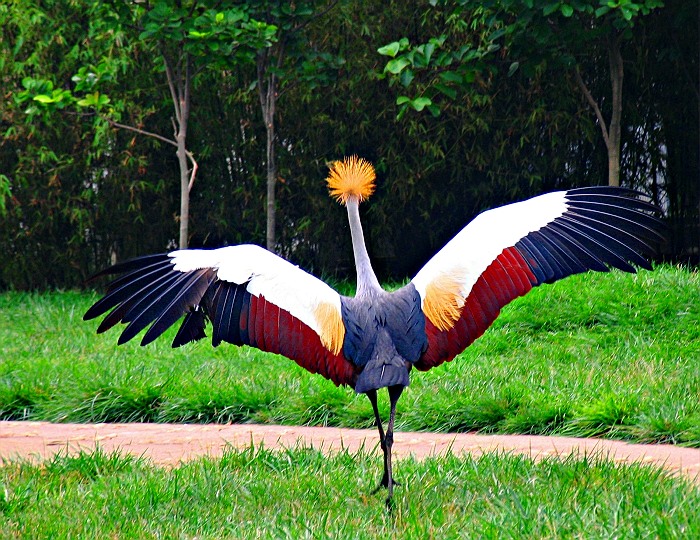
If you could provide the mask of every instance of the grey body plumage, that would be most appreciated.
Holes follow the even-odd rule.
[[[346,358],[362,369],[355,386],[355,392],[362,393],[395,385],[408,386],[410,368],[417,362],[427,346],[427,338],[425,332],[425,318],[420,307],[421,303],[420,296],[411,283],[394,292],[379,291],[375,293],[353,298],[345,297],[341,299],[342,316],[346,331],[343,352]]]

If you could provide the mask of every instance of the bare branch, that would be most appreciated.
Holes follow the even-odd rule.
[[[193,154],[189,151],[186,150],[186,154],[189,159],[192,163],[192,167],[188,187],[188,193],[192,189],[198,169],[198,164],[194,158]]]
[[[161,141],[177,147],[177,142],[155,133],[144,130],[131,126],[120,123],[105,117],[109,124],[113,127],[130,131],[135,132],[139,134],[157,139]]]
[[[610,148],[610,143],[607,125],[600,109],[597,103],[582,78],[578,65],[575,68],[575,72],[576,82],[594,111],[599,123],[603,136],[606,147]]]
[[[178,124],[181,122],[181,116],[180,105],[177,91],[175,87],[175,75],[173,70],[172,63],[165,51],[161,46],[161,52],[164,62],[168,85],[175,110],[175,114]]]

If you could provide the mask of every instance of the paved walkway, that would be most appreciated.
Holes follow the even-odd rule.
[[[81,449],[93,449],[97,445],[106,451],[118,450],[147,458],[158,465],[171,466],[201,455],[220,456],[226,447],[243,447],[263,444],[266,448],[293,447],[298,444],[315,447],[329,452],[343,448],[353,452],[361,448],[378,453],[378,436],[376,430],[264,425],[132,424],[56,424],[44,422],[0,422],[0,461],[19,458],[44,459],[60,452],[75,452]],[[673,474],[685,475],[700,486],[700,450],[669,445],[645,445],[598,439],[511,435],[491,435],[400,432],[394,434],[394,454],[399,458],[411,455],[420,458],[443,453],[451,449],[455,454],[466,453],[477,455],[494,450],[525,454],[535,459],[548,456],[599,455],[620,462],[641,462],[663,467]]]

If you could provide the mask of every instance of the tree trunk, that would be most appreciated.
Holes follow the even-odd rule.
[[[185,53],[184,65],[185,70],[184,77],[180,76],[178,81],[179,89],[178,88],[179,108],[178,127],[176,136],[177,144],[177,153],[180,170],[180,193],[181,197],[180,216],[179,245],[180,249],[186,249],[188,245],[189,219],[189,205],[190,183],[187,156],[186,142],[190,109],[191,73],[191,63],[189,55]]]
[[[620,186],[620,180],[621,116],[622,112],[622,88],[624,72],[623,62],[619,45],[620,37],[613,30],[608,41],[608,48],[612,94],[611,104],[612,108],[609,128],[605,121],[601,109],[585,83],[577,66],[575,70],[576,82],[595,113],[601,130],[608,154],[608,186]]]
[[[266,248],[272,252],[276,252],[276,188],[277,174],[275,158],[275,122],[277,91],[277,76],[271,71],[270,66],[273,56],[270,49],[266,49],[258,54],[257,61],[258,89],[262,113],[266,131]],[[282,55],[282,47],[277,50],[277,60],[279,65]]]
[[[621,132],[622,96],[622,90],[624,71],[623,62],[619,44],[620,38],[618,34],[612,33],[609,39],[608,46],[612,92],[612,110],[607,143],[609,172],[608,181],[609,186],[620,186],[620,162]]]
[[[180,198],[179,249],[185,249],[188,247],[189,207],[189,175],[186,151],[186,133],[180,128],[177,134],[177,154],[180,171]]]
[[[266,183],[267,189],[266,195],[267,199],[266,206],[266,246],[268,250],[276,252],[276,179],[277,175],[275,159],[274,144],[275,133],[274,124],[274,115],[270,115],[266,120],[266,143],[267,179]]]
[[[175,142],[180,174],[180,197],[179,238],[178,243],[180,249],[186,249],[188,245],[189,213],[189,193],[197,168],[196,163],[187,150],[186,144],[191,98],[191,59],[187,53],[182,53],[179,61],[174,65],[170,58],[163,49],[163,56],[168,84],[174,108],[175,117],[173,121]],[[192,159],[193,165],[191,177],[188,167],[188,158]]]

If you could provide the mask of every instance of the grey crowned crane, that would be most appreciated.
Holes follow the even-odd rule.
[[[384,458],[384,471],[379,485],[388,488],[388,503],[393,495],[392,450],[396,403],[409,381],[410,369],[427,370],[454,358],[490,327],[503,306],[537,286],[590,270],[605,272],[612,267],[635,273],[635,266],[652,269],[643,254],[653,253],[652,245],[661,240],[662,224],[654,215],[658,210],[635,191],[612,187],[588,187],[550,193],[481,213],[440,250],[407,285],[391,293],[382,289],[372,268],[363,237],[358,205],[374,192],[375,171],[370,163],[355,156],[332,164],[327,181],[331,195],[347,208],[357,275],[356,297],[341,296],[327,284],[273,253],[254,245],[237,245],[208,250],[193,249],[140,257],[119,263],[96,275],[121,274],[109,284],[106,294],[85,313],[85,321],[109,312],[97,329],[100,334],[120,322],[127,324],[117,343],[125,343],[147,328],[140,345],[150,343],[185,315],[172,344],[173,348],[204,338],[207,322],[212,324],[212,346],[218,346],[223,341],[236,345],[247,345],[290,358],[308,370],[367,395],[372,405]],[[377,406],[377,391],[387,387],[391,408],[385,432]]]

